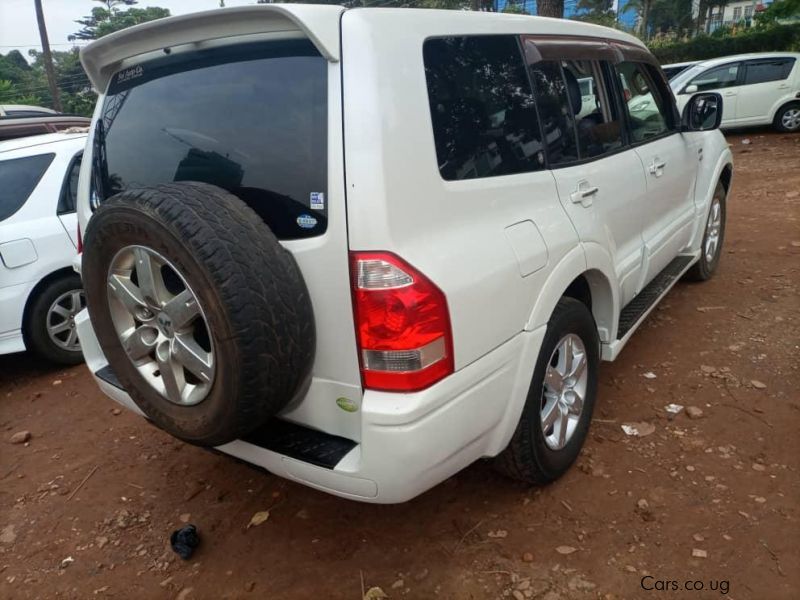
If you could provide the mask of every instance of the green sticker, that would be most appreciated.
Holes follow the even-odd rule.
[[[337,405],[343,410],[349,412],[355,412],[359,409],[356,403],[349,399],[344,397],[341,397],[336,400]]]

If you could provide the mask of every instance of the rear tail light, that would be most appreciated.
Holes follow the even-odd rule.
[[[80,224],[78,222],[77,227],[77,250],[78,254],[81,254],[83,249],[82,235],[81,234]]]
[[[363,384],[365,388],[380,390],[410,392],[426,388],[452,373],[454,369],[451,328],[446,299],[442,291],[425,276],[397,256],[383,252],[351,252],[351,269],[355,321]]]

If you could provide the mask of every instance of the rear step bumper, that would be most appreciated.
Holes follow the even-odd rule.
[[[332,469],[357,445],[355,441],[316,430],[274,417],[266,424],[244,438],[244,442],[320,467]],[[124,392],[124,389],[110,366],[107,365],[94,373],[95,377]]]
[[[521,413],[545,328],[532,332],[521,333],[480,359],[426,390],[413,394],[400,394],[365,391],[361,407],[361,439],[356,441],[276,418],[245,438],[217,447],[220,451],[256,465],[278,475],[342,497],[374,503],[394,503],[409,500],[451,476],[481,457],[495,455],[507,445]],[[104,393],[138,414],[142,414],[110,369],[94,335],[85,310],[76,319],[87,365]]]

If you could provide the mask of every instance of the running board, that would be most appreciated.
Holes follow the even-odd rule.
[[[323,468],[332,469],[358,444],[352,440],[313,429],[275,417],[240,440],[272,452]],[[123,387],[113,370],[108,365],[95,372],[95,376],[109,384],[123,391]]]
[[[668,264],[639,294],[624,307],[620,313],[618,326],[617,339],[609,344],[603,346],[602,356],[603,360],[614,360],[630,337],[642,323],[653,309],[698,258],[694,255],[679,255]]]

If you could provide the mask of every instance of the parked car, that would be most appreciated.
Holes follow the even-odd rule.
[[[73,271],[72,262],[77,252],[77,220],[75,205],[78,176],[86,134],[57,133],[10,141],[0,142],[0,273],[0,354],[29,350],[50,361],[62,364],[75,364],[83,360],[74,320],[75,316],[85,305],[80,278]]]
[[[85,117],[56,114],[48,116],[37,116],[33,115],[16,117],[0,117],[0,141],[71,130],[75,128],[88,128],[92,120]]]
[[[0,117],[18,117],[41,116],[48,116],[58,114],[55,110],[49,108],[29,105],[0,104]]]
[[[676,76],[692,66],[697,64],[700,61],[690,61],[688,62],[674,63],[661,66],[663,71],[668,80],[672,80]]]
[[[677,98],[678,109],[682,109],[695,92],[715,91],[723,95],[723,107],[722,128],[764,125],[773,125],[778,131],[789,132],[800,131],[800,59],[800,53],[760,53],[725,57],[701,62],[678,75],[670,83]]]
[[[622,32],[583,23],[504,14],[272,4],[247,6],[166,18],[105,36],[82,49],[82,63],[101,97],[80,178],[78,210],[84,245],[79,262],[89,306],[76,319],[88,366],[104,393],[180,439],[227,453],[304,484],[352,499],[388,503],[413,498],[481,457],[493,457],[500,470],[525,482],[546,483],[562,475],[576,459],[587,434],[595,401],[600,360],[614,360],[653,307],[684,274],[708,280],[718,267],[725,228],[725,201],[732,177],[732,155],[717,127],[721,100],[717,93],[697,93],[680,115],[657,62],[640,41]],[[644,121],[627,110],[617,77],[645,80],[657,110]],[[590,78],[596,107],[584,117],[581,78]]]

